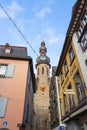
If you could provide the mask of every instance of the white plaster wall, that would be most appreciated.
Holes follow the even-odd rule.
[[[84,78],[86,86],[87,88],[87,67],[85,63],[85,61],[87,58],[87,50],[86,48],[85,52],[83,52],[81,47],[79,43],[77,42],[77,38],[76,34],[74,34],[73,39],[73,41],[76,51],[79,62],[81,68]]]

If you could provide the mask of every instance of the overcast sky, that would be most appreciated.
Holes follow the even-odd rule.
[[[34,49],[37,54],[39,55],[39,50],[41,42],[43,39],[45,41],[47,49],[47,55],[50,59],[51,66],[56,66],[58,65],[58,61],[61,54],[62,49],[66,35],[67,30],[70,22],[72,12],[72,8],[76,0],[0,0],[0,3],[4,8],[15,23],[32,46],[33,47],[31,48],[23,38],[13,24],[9,19],[2,9],[0,7],[0,45],[5,45],[5,43],[9,43],[10,45],[19,46],[23,46],[27,47],[28,51],[28,55],[32,57],[34,66],[35,66],[37,56],[32,49],[32,48]]]

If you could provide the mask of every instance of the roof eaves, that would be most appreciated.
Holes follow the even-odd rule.
[[[63,63],[64,58],[66,54],[68,47],[68,46],[71,42],[73,34],[74,33],[78,22],[80,17],[81,12],[80,9],[81,11],[84,7],[87,2],[86,0],[79,0],[81,1],[78,0],[76,4],[76,6],[73,14],[71,20],[67,31],[65,40],[62,51],[59,61],[56,73],[57,77],[58,76],[62,65]],[[80,8],[80,4],[81,5],[83,8]]]

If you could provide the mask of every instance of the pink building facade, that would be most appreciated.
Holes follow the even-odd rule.
[[[32,59],[31,57],[27,56],[27,49],[24,47],[17,47],[11,46],[8,44],[4,45],[6,46],[0,46],[0,130],[6,130],[4,129],[15,130],[32,130],[33,128],[34,111],[33,106],[33,97],[35,90],[35,78],[33,70],[33,66]]]

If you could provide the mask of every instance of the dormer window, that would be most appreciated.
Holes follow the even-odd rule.
[[[11,48],[6,48],[5,51],[5,53],[9,54],[10,52],[11,54]]]
[[[7,54],[11,53],[11,47],[8,42],[7,44],[6,42],[5,48],[5,52],[3,52]]]

